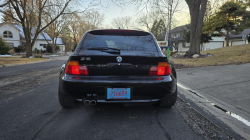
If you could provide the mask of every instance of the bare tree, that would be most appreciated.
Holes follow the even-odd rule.
[[[181,11],[181,9],[180,4],[184,1],[182,0],[155,0],[155,2],[154,7],[159,10],[161,15],[165,18],[162,18],[167,20],[165,20],[166,22],[166,31],[165,40],[167,40],[167,39],[170,35],[170,31],[172,28],[172,26],[174,14],[180,11]]]
[[[85,32],[89,30],[92,30],[101,28],[104,20],[104,15],[99,12],[99,11],[92,10],[88,10],[82,13],[76,13],[69,15],[67,15],[67,23],[65,28],[67,29],[66,32],[67,32],[66,34],[70,34],[69,38],[70,37],[72,42],[66,44],[71,44],[73,41],[73,46],[76,46]],[[64,36],[63,39],[69,41],[69,39],[66,39]],[[65,34],[66,33],[64,32],[61,34]]]
[[[92,10],[84,12],[81,16],[82,17],[84,21],[87,26],[88,27],[84,27],[87,28],[88,30],[91,29],[98,29],[102,26],[104,19],[104,14],[102,14],[98,11],[94,10]]]
[[[80,19],[80,16],[78,14],[74,14],[73,16],[72,14],[70,18],[69,16],[70,23],[69,21],[68,27],[72,37],[73,37],[74,44],[77,45],[78,40],[79,40],[78,36],[78,32],[81,25],[81,24],[82,21],[77,19]]]
[[[6,1],[2,1],[2,4],[1,2],[0,7],[4,7],[10,4],[10,1],[8,0]]]
[[[112,23],[113,27],[119,29],[117,28],[126,29],[131,29],[132,22],[132,18],[129,16],[124,16],[126,17],[121,17],[113,18]]]
[[[72,50],[73,43],[72,39],[73,40],[72,38],[70,29],[69,29],[67,25],[63,31],[62,29],[62,33],[61,36],[60,36],[65,44],[65,52],[68,51]]]
[[[69,15],[70,15],[74,14],[69,11],[67,12],[70,14],[63,14],[59,17],[45,29],[45,32],[49,35],[52,40],[53,41],[48,40],[42,32],[42,34],[47,42],[48,44],[52,46],[52,50],[54,54],[55,53],[55,49],[57,44],[56,45],[57,39],[62,33],[62,32],[70,21],[68,19]],[[46,24],[48,24],[51,20],[55,18],[55,16],[61,11],[56,7],[51,6],[50,9],[50,10],[43,15],[43,19]]]
[[[180,5],[183,1],[184,0],[117,0],[114,2],[119,5],[125,7],[127,7],[123,5],[136,5],[137,11],[136,9],[137,13],[134,15],[139,15],[137,18],[136,22],[137,22],[139,26],[144,26],[148,31],[152,30],[149,28],[151,28],[155,20],[158,20],[163,19],[166,24],[166,30],[170,31],[172,26],[172,21],[175,13],[179,12],[181,10]]]
[[[71,0],[21,0],[23,1],[15,0],[7,0],[8,3],[10,3],[11,9],[14,9],[14,14],[9,14],[4,11],[4,10],[0,9],[0,12],[9,16],[21,24],[24,32],[27,48],[27,52],[26,56],[28,57],[32,55],[32,49],[39,34],[46,28],[62,15],[65,11]],[[60,9],[58,13],[54,13],[57,15],[48,22],[46,24],[43,19],[43,15],[49,11],[47,10],[51,10],[51,7],[56,7]],[[0,4],[0,5],[4,5],[5,4]]]
[[[154,21],[161,19],[161,18],[164,19],[164,17],[160,14],[158,13],[160,12],[154,9],[149,10],[151,11],[140,13],[136,20],[137,23],[139,27],[145,28],[148,30],[146,31],[151,31],[151,29],[153,25]]]

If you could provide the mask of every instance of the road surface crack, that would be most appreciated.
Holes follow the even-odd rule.
[[[156,118],[158,123],[160,127],[165,133],[165,137],[169,140],[171,140],[171,138],[167,131],[165,129],[161,124],[159,120],[158,113],[159,113],[159,109],[157,107],[156,114]]]
[[[33,140],[35,139],[38,134],[42,131],[44,127],[48,124],[56,117],[57,117],[62,110],[63,108],[53,117],[45,124],[41,127],[41,128],[35,135],[32,139]]]

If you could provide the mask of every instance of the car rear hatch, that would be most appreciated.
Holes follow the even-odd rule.
[[[129,30],[98,30],[96,31],[92,31],[86,34],[84,38],[81,41],[77,48],[77,53],[70,58],[71,61],[78,61],[79,65],[87,67],[89,76],[148,76],[151,67],[157,66],[160,62],[167,62],[167,57],[160,57],[159,53],[159,49],[152,35],[146,32]]]

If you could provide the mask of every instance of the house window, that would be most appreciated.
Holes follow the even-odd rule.
[[[46,48],[47,46],[47,44],[41,44],[39,45],[44,47],[42,48]]]
[[[4,31],[3,33],[3,37],[6,38],[13,38],[13,36],[12,32],[8,31]]]

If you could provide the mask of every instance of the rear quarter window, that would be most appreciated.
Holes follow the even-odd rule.
[[[117,35],[97,35],[88,33],[83,41],[80,42],[82,43],[80,48],[83,50],[88,50],[88,48],[113,48],[121,50],[130,51],[148,51],[155,52],[157,51],[157,47],[155,44],[153,36],[149,34],[150,35],[136,36]]]

